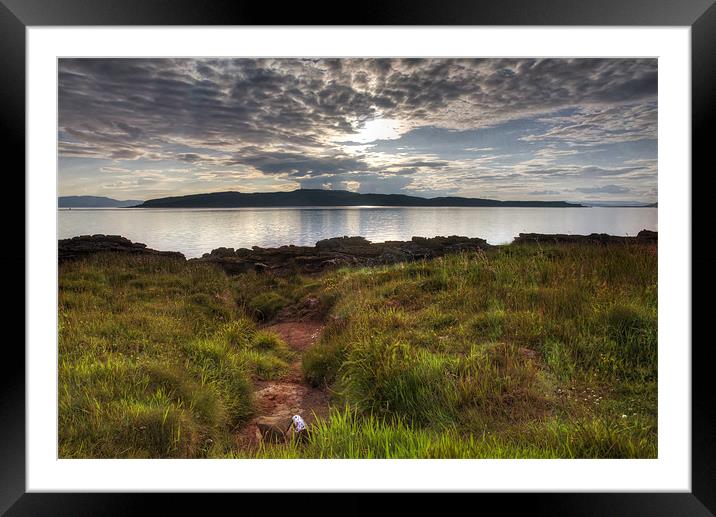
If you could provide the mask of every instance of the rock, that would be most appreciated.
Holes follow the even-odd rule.
[[[347,236],[331,238],[318,241],[315,247],[320,250],[337,250],[349,248],[363,247],[370,246],[371,242],[363,237],[357,236],[351,237]]]
[[[159,251],[148,248],[142,243],[135,243],[124,237],[117,235],[108,235],[97,234],[74,237],[69,239],[62,239],[58,241],[58,262],[61,263],[71,260],[79,259],[93,254],[102,253],[125,253],[137,255],[151,255],[169,257],[179,260],[186,260],[183,254],[178,252],[166,251]]]
[[[289,427],[291,423],[291,419],[279,419],[267,419],[256,421],[256,426],[259,432],[261,440],[270,443],[281,443],[286,441],[286,431]],[[285,423],[282,427],[281,423]]]
[[[266,271],[271,268],[270,267],[270,266],[260,262],[256,262],[258,263],[254,263],[254,268],[257,272],[261,272]]]
[[[267,425],[257,422],[256,427],[259,431],[262,441],[270,443],[280,443],[286,441],[286,433],[277,427],[273,425]]]
[[[239,274],[252,269],[272,272],[277,274],[298,273],[311,274],[321,272],[328,269],[349,265],[364,266],[391,264],[441,256],[450,253],[475,251],[490,248],[484,239],[455,236],[427,238],[415,237],[409,241],[389,241],[382,243],[373,243],[362,237],[356,236],[345,236],[318,241],[315,246],[284,246],[277,248],[263,248],[239,249],[231,253],[231,248],[218,248],[200,259],[190,259],[215,263],[230,274]]]
[[[658,232],[643,229],[637,234],[636,239],[641,242],[649,242],[658,243]]]
[[[307,274],[317,274],[328,269],[346,266],[375,266],[435,258],[454,253],[469,253],[487,249],[491,247],[484,239],[459,236],[414,237],[409,241],[388,241],[381,243],[373,243],[362,237],[351,237],[346,236],[318,241],[315,246],[282,246],[278,248],[263,248],[255,246],[250,249],[223,247],[217,248],[199,258],[189,260],[216,264],[228,274],[235,275],[253,271],[283,275],[296,273]],[[163,256],[186,260],[181,253],[155,250],[117,235],[91,235],[57,241],[59,262],[80,258],[96,253],[115,252]],[[658,244],[658,232],[643,230],[635,237],[624,237],[604,234],[574,235],[521,233],[513,243],[588,244]]]
[[[221,247],[212,251],[213,254],[217,256],[223,256],[228,257],[232,256],[236,253],[235,252],[233,248],[229,248]]]
[[[658,243],[658,233],[647,230],[643,230],[638,233],[636,237],[626,236],[614,236],[607,234],[600,234],[594,233],[587,235],[547,234],[525,233],[521,233],[514,239],[513,243],[518,244],[534,244],[538,243],[553,244],[595,244],[602,245],[640,243]]]

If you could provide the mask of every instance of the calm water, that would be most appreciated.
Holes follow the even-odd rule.
[[[583,234],[595,232],[616,235],[635,235],[642,229],[657,230],[657,208],[474,208],[344,207],[336,208],[165,209],[59,209],[59,239],[90,234],[117,234],[159,250],[180,251],[188,257],[197,257],[220,246],[237,248],[254,246],[271,247],[287,244],[310,245],[321,239],[345,235],[365,237],[374,242],[389,240],[408,240],[413,236],[458,235],[483,238],[492,244],[510,243],[520,232]]]

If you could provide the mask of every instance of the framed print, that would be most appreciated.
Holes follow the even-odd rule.
[[[716,10],[710,3],[614,3],[613,9],[561,2],[525,3],[519,10],[454,3],[440,10],[417,4],[406,10],[387,3],[350,21],[312,19],[217,3],[206,9],[179,2],[168,9],[111,2],[95,4],[3,1],[3,141],[26,174],[8,174],[26,194],[24,238],[15,223],[7,225],[14,242],[25,241],[25,348],[3,380],[3,479],[2,509],[9,514],[127,512],[142,506],[141,492],[463,492],[499,499],[521,493],[519,501],[542,514],[713,514],[713,411],[708,381],[710,347],[693,338],[692,321],[707,305],[692,304],[692,287],[692,252],[692,203],[708,188],[692,189],[696,167],[703,163],[712,108]],[[122,492],[111,496],[77,492]],[[19,257],[5,263],[20,269]]]

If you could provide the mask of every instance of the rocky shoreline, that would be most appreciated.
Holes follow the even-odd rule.
[[[148,248],[142,243],[136,243],[124,237],[116,235],[110,235],[97,234],[93,235],[87,235],[58,240],[58,262],[61,263],[72,260],[79,259],[98,253],[121,253],[162,256],[175,258],[185,260],[184,256],[181,252],[163,251],[159,251]]]
[[[373,243],[362,237],[339,237],[318,241],[315,246],[283,246],[276,248],[266,248],[254,247],[250,249],[242,248],[235,250],[231,248],[218,248],[198,259],[217,264],[230,274],[242,273],[253,269],[261,271],[295,271],[305,273],[316,273],[332,267],[349,266],[369,266],[391,264],[437,257],[461,251],[474,251],[487,249],[491,246],[483,239],[452,236],[430,238],[414,237],[409,241],[388,241],[381,243]]]
[[[229,274],[240,274],[250,271],[314,273],[341,266],[366,266],[383,265],[434,258],[457,252],[485,250],[492,247],[485,239],[456,236],[427,238],[414,236],[410,241],[388,241],[380,243],[373,243],[362,237],[349,237],[345,236],[318,241],[315,246],[283,246],[275,248],[262,248],[257,246],[237,249],[222,247],[215,249],[199,258],[189,260],[216,264]],[[187,260],[182,253],[154,250],[141,243],[135,243],[123,237],[114,235],[90,235],[58,240],[58,263],[82,258],[97,253],[124,253],[170,257],[180,260]],[[602,234],[578,235],[548,234],[521,234],[512,242],[522,244],[594,244],[601,245],[624,244],[657,244],[658,232],[643,230],[635,237],[625,237]]]
[[[596,244],[600,245],[621,244],[654,244],[658,242],[658,232],[643,229],[635,237],[623,236],[615,236],[602,233],[600,234],[594,233],[587,235],[547,234],[525,233],[520,233],[513,241],[514,244],[533,244],[537,243],[552,244]]]

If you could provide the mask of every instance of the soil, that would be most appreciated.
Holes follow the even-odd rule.
[[[239,445],[246,448],[256,448],[262,439],[257,424],[273,425],[284,431],[289,427],[293,415],[299,414],[309,426],[314,422],[316,417],[324,417],[328,414],[329,393],[324,389],[312,387],[303,378],[301,370],[301,359],[304,352],[316,343],[323,329],[323,324],[316,321],[285,321],[264,326],[264,329],[274,332],[282,337],[292,350],[298,353],[290,366],[289,372],[281,379],[268,381],[255,381],[255,400],[256,414],[237,438]]]

